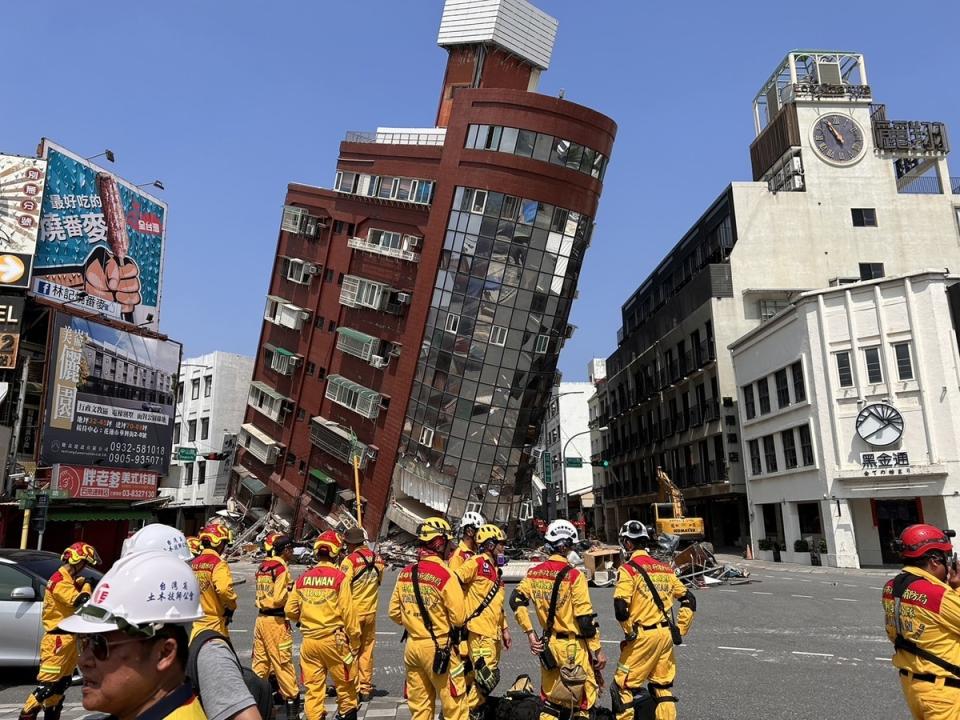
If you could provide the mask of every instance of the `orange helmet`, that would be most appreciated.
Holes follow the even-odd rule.
[[[201,542],[199,538],[195,536],[190,536],[186,538],[188,546],[192,554],[195,556],[199,555],[202,551],[203,547]]]
[[[224,526],[217,524],[210,524],[201,529],[198,535],[199,540],[206,545],[215,548],[225,545],[229,540],[229,534],[227,530]]]
[[[329,530],[322,533],[315,542],[313,551],[317,554],[326,554],[332,557],[336,557],[341,552],[343,541],[339,533],[333,530]]]
[[[99,564],[101,560],[96,550],[90,545],[84,542],[76,542],[64,550],[61,557],[62,561],[71,565],[77,565],[83,562],[94,566]]]

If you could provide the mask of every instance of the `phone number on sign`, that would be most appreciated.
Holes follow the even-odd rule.
[[[161,455],[152,455],[125,453],[114,453],[112,452],[107,454],[107,462],[112,464],[131,465],[161,465],[163,458]]]

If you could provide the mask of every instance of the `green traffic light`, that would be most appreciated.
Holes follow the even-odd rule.
[[[604,460],[603,463],[603,467],[605,468],[609,467],[609,462],[608,460]]]

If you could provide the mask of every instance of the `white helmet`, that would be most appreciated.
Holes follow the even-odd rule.
[[[62,621],[58,627],[65,632],[76,634],[95,634],[133,627],[148,635],[162,625],[187,625],[202,618],[204,614],[199,602],[200,594],[198,583],[192,568],[171,552],[156,550],[130,553],[119,559],[97,584],[90,599],[73,615]]]
[[[545,539],[547,543],[554,544],[567,541],[573,544],[578,543],[578,532],[575,526],[570,522],[564,519],[557,519],[550,523],[545,534]]]
[[[475,530],[486,524],[486,521],[480,513],[473,511],[466,511],[464,514],[460,522],[460,530],[462,531],[468,527],[474,527]]]
[[[619,533],[619,537],[629,539],[635,541],[642,539],[649,539],[649,533],[647,527],[639,521],[635,520],[629,520],[623,524]]]
[[[145,526],[124,541],[121,553],[121,558],[136,552],[141,552],[149,550],[160,550],[172,553],[181,560],[186,562],[191,561],[193,557],[184,534],[178,529],[159,523],[153,523]]]

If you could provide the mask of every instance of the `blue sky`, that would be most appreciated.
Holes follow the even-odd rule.
[[[286,186],[291,181],[330,186],[339,143],[346,131],[433,124],[446,53],[434,44],[443,0],[370,0],[254,3],[243,0],[230,3],[45,2],[4,4],[5,103],[0,118],[0,152],[32,154],[44,135],[87,157],[109,147],[117,154],[116,172],[133,182],[164,181],[170,210],[160,329],[184,343],[185,357],[219,349],[254,354]],[[597,109],[618,121],[619,131],[571,322],[580,327],[559,361],[566,380],[584,379],[590,356],[607,356],[615,347],[621,304],[730,180],[750,180],[748,147],[753,137],[751,99],[787,51],[796,47],[863,51],[876,101],[887,103],[890,118],[946,121],[960,144],[960,98],[955,79],[960,3],[940,3],[922,7],[850,0],[840,3],[701,2],[660,4],[641,0],[539,0],[537,5],[560,20],[552,65],[539,89]]]

